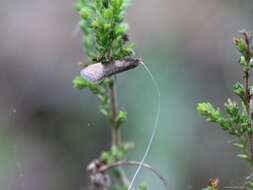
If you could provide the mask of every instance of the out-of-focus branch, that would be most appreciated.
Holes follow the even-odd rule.
[[[140,164],[140,162],[134,161],[120,161],[122,162],[117,162],[110,165],[104,165],[98,170],[101,172],[105,172],[111,169],[124,166],[139,166]],[[169,186],[165,178],[156,170],[149,165],[148,164],[144,164],[141,166],[149,170],[153,173],[160,179],[164,186],[166,190],[169,190]]]

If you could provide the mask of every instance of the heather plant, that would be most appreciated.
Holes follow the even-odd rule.
[[[233,145],[238,148],[239,152],[237,156],[249,163],[252,168],[253,164],[253,125],[252,121],[253,117],[253,108],[252,103],[253,89],[253,85],[250,84],[250,76],[252,72],[253,64],[253,49],[252,38],[249,32],[243,30],[240,37],[233,38],[234,44],[241,56],[240,55],[239,63],[241,67],[242,73],[242,78],[241,82],[236,82],[233,87],[233,91],[236,96],[238,96],[240,101],[237,102],[233,100],[229,99],[225,102],[224,107],[224,113],[219,109],[208,102],[200,103],[197,108],[200,114],[207,119],[207,121],[218,124],[222,130],[226,133],[231,135],[236,141]],[[253,188],[253,174],[247,177],[244,184],[239,187],[234,187],[239,189],[252,190]],[[214,189],[211,184],[207,189]]]
[[[129,150],[133,148],[133,143],[126,142],[122,141],[120,130],[127,119],[127,112],[118,109],[117,94],[115,87],[116,83],[114,73],[121,72],[136,67],[142,61],[133,58],[134,54],[134,44],[129,42],[128,29],[128,25],[124,21],[126,9],[129,5],[129,0],[80,0],[75,4],[75,8],[81,16],[80,27],[84,34],[83,46],[87,56],[88,65],[81,71],[81,75],[76,76],[73,82],[74,87],[79,90],[86,89],[90,90],[93,94],[97,96],[100,102],[99,111],[107,118],[111,125],[111,146],[110,150],[102,152],[100,156],[92,161],[87,167],[87,171],[90,181],[90,189],[117,190],[125,190],[129,189],[129,181],[122,167],[125,166],[140,166],[139,162],[126,160],[126,156]],[[165,186],[167,186],[165,179],[155,170],[150,166],[144,163],[142,166],[155,174],[161,179]],[[145,183],[139,185],[139,190],[147,190]],[[98,80],[95,78],[101,75]]]
[[[166,180],[157,171],[147,164],[140,162],[127,160],[127,155],[133,147],[133,143],[126,142],[121,139],[121,130],[122,126],[127,120],[127,111],[118,109],[115,74],[121,72],[134,68],[143,62],[139,59],[133,58],[134,54],[134,44],[129,41],[128,30],[128,26],[125,20],[125,16],[126,10],[129,5],[129,0],[78,0],[75,6],[81,18],[80,27],[84,34],[83,46],[86,54],[88,64],[81,64],[83,67],[80,73],[73,81],[74,87],[79,90],[88,89],[100,100],[99,110],[108,120],[110,124],[111,134],[111,149],[104,151],[97,158],[93,159],[87,167],[87,171],[90,182],[89,189],[114,190],[130,190],[131,184],[122,167],[129,166],[143,167],[154,173],[161,181],[166,189],[169,189]],[[241,38],[234,38],[234,43],[241,55],[239,63],[242,69],[242,83],[238,82],[233,86],[234,94],[239,97],[240,103],[228,99],[224,106],[224,113],[210,103],[200,103],[197,108],[201,115],[205,117],[208,121],[218,124],[224,131],[234,137],[238,141],[234,144],[239,150],[238,157],[243,159],[253,166],[253,125],[252,127],[253,109],[252,104],[253,88],[248,81],[253,67],[253,50],[251,37],[248,32],[243,31]],[[216,178],[210,180],[208,186],[202,190],[218,190],[219,186],[219,180]],[[245,181],[241,189],[249,190],[253,190],[253,173]],[[147,190],[147,184],[141,183],[137,190]]]

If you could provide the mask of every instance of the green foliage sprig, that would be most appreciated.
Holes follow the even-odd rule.
[[[128,26],[124,21],[126,9],[129,4],[129,0],[79,0],[75,5],[76,10],[78,11],[81,17],[80,26],[85,35],[84,40],[84,48],[90,63],[95,63],[100,62],[106,64],[108,64],[115,60],[123,59],[123,58],[134,55],[133,47],[133,43],[128,42],[129,38],[127,34],[128,30]],[[127,113],[124,111],[120,111],[113,122],[113,115],[111,105],[111,101],[109,95],[109,90],[113,88],[114,82],[111,78],[104,81],[100,85],[91,84],[87,81],[85,81],[82,77],[78,76],[73,81],[75,89],[82,89],[87,88],[96,95],[97,95],[101,103],[100,108],[101,113],[105,115],[110,121],[112,123],[118,128],[126,121],[126,117]]]
[[[84,44],[88,57],[91,62],[95,62],[109,63],[115,60],[119,60],[125,58],[126,56],[130,56],[134,54],[133,48],[134,44],[128,42],[128,25],[124,21],[126,9],[129,4],[129,0],[79,0],[75,7],[79,13],[82,19],[80,22],[80,26],[85,35]]]
[[[216,123],[227,133],[235,137],[238,141],[233,145],[240,149],[240,153],[237,156],[247,161],[253,166],[253,137],[252,139],[253,132],[253,128],[252,121],[253,117],[252,96],[252,92],[253,86],[250,86],[249,82],[249,78],[252,71],[253,65],[253,54],[252,39],[250,34],[246,31],[241,31],[242,35],[238,38],[234,38],[234,43],[240,54],[241,54],[239,62],[242,70],[242,82],[236,82],[233,87],[233,91],[236,96],[238,96],[241,102],[238,103],[229,99],[225,102],[224,107],[224,112],[221,112],[219,108],[217,108],[210,103],[200,103],[197,108],[198,112],[203,116],[210,122]],[[245,188],[252,189],[248,184]]]
[[[109,64],[113,61],[125,58],[134,54],[133,47],[133,43],[129,43],[127,34],[128,30],[127,24],[124,21],[126,9],[129,4],[129,0],[79,0],[75,5],[76,10],[78,11],[81,17],[80,26],[85,35],[84,40],[84,47],[90,64],[100,62],[104,64]],[[114,118],[111,99],[109,93],[110,89],[113,89],[114,83],[113,79],[107,79],[98,85],[96,84],[92,84],[85,80],[81,76],[77,76],[73,81],[74,87],[79,90],[87,88],[100,99],[100,112],[107,117],[115,128],[119,128],[126,120],[127,113],[124,111],[119,111],[118,115]]]
[[[128,25],[124,22],[126,9],[129,4],[129,0],[78,0],[75,7],[81,17],[80,26],[84,34],[83,47],[85,50],[89,64],[101,63],[104,64],[109,64],[116,60],[121,60],[130,57],[134,55],[134,43],[129,42],[128,31]],[[112,136],[112,145],[110,150],[102,153],[99,159],[92,161],[87,170],[90,176],[91,182],[96,188],[98,186],[104,189],[123,190],[127,190],[127,184],[124,179],[125,178],[123,169],[118,168],[114,168],[111,177],[115,183],[108,186],[107,174],[99,170],[101,165],[111,165],[117,162],[126,160],[126,156],[129,150],[132,146],[131,143],[122,143],[120,140],[120,135],[119,130],[122,125],[127,119],[127,112],[120,110],[118,111],[116,99],[115,80],[112,78],[107,78],[99,84],[91,84],[78,74],[73,81],[74,87],[79,90],[86,89],[90,90],[93,94],[97,96],[100,101],[100,112],[107,117],[111,124]],[[147,190],[146,185],[141,184],[138,190]],[[96,184],[97,182],[102,180],[103,183]]]

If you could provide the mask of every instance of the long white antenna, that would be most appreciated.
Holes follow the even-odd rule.
[[[128,190],[131,190],[134,182],[139,172],[142,167],[149,152],[155,136],[158,128],[158,124],[160,116],[160,104],[161,100],[160,96],[161,96],[160,90],[158,84],[153,75],[147,66],[142,62],[141,64],[142,64],[149,75],[150,76],[153,83],[156,89],[158,97],[158,108],[154,125],[149,141],[147,147],[140,163],[129,185]]]

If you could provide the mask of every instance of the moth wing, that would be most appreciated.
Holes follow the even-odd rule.
[[[89,82],[94,84],[98,84],[99,83],[103,80],[104,80],[104,66],[100,63],[95,63],[97,64],[92,64],[83,69],[82,69],[80,73],[83,78]]]

